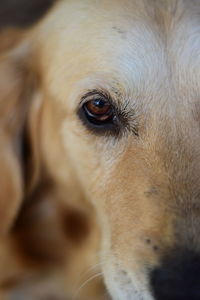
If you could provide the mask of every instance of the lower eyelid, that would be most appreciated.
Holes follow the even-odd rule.
[[[95,134],[99,135],[103,135],[107,134],[116,136],[117,135],[119,134],[120,130],[119,123],[116,121],[117,117],[115,119],[113,116],[113,120],[109,120],[108,122],[103,122],[99,121],[99,124],[97,119],[92,121],[93,116],[89,116],[89,119],[84,112],[84,110],[82,106],[77,113],[79,117],[83,124],[87,129]]]

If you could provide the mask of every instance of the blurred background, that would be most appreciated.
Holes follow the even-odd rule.
[[[56,0],[0,0],[0,29],[2,29],[6,27],[14,26],[21,27],[25,27],[29,26],[35,22],[39,19],[40,19]]]

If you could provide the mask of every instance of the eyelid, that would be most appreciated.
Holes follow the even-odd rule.
[[[106,91],[94,89],[89,91],[81,98],[80,105],[82,105],[86,102],[90,100],[97,98],[102,98],[108,101],[111,105],[115,107],[115,104],[114,104],[112,99],[109,93],[105,92]],[[91,96],[91,99],[90,98]]]

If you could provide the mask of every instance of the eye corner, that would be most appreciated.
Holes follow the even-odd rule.
[[[124,108],[124,110],[122,110],[121,115],[121,121],[123,125],[124,128],[129,132],[133,134],[136,138],[139,137],[139,127],[137,119],[135,116],[135,114],[127,112]]]

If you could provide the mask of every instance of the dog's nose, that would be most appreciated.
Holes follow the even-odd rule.
[[[200,255],[191,251],[185,251],[183,252],[178,250],[173,252],[173,254],[164,259],[160,267],[157,268],[152,271],[150,276],[150,280],[153,297],[157,300],[200,300]]]

